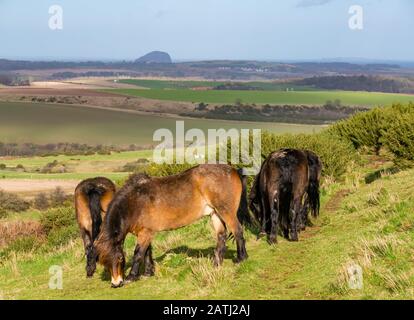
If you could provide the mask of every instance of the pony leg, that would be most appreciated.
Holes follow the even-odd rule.
[[[243,230],[242,226],[238,220],[237,215],[231,216],[227,214],[220,214],[220,216],[223,220],[226,226],[234,236],[236,241],[237,251],[237,256],[236,263],[240,263],[248,258],[248,256],[245,245],[245,240],[243,234]]]
[[[293,208],[291,208],[291,221],[290,225],[291,231],[290,229],[291,235],[291,240],[294,241],[298,241],[298,232],[297,225],[299,218],[300,220],[301,208],[301,199],[295,199],[293,204]]]
[[[266,235],[267,233],[267,215],[268,211],[266,206],[265,195],[262,195],[261,200],[261,214],[262,222],[261,226],[260,235]]]
[[[308,219],[309,205],[308,197],[307,195],[303,196],[305,197],[304,203],[301,210],[300,211],[300,218],[299,229],[300,231],[304,231],[305,230],[307,225],[308,225],[309,217]]]
[[[137,237],[137,244],[135,249],[134,252],[133,260],[130,272],[126,279],[126,283],[135,281],[139,278],[139,274],[140,264],[144,261],[145,255],[146,252],[151,242],[152,238],[152,233],[151,233],[147,231],[141,230],[138,236]]]
[[[151,244],[150,244],[147,249],[146,254],[145,252],[144,264],[145,268],[144,275],[145,276],[149,277],[154,276],[155,271],[154,260],[153,262],[152,252],[152,248]]]
[[[275,244],[277,243],[278,225],[279,217],[279,213],[277,197],[272,197],[270,200],[269,205],[271,209],[271,230],[269,238],[269,243],[271,244]]]
[[[83,240],[84,244],[85,253],[87,262],[86,263],[86,269],[87,277],[92,277],[96,269],[96,252],[94,247],[90,235],[88,231],[82,228],[81,231],[81,236]]]
[[[221,265],[222,265],[226,248],[226,241],[227,237],[226,232],[226,228],[219,216],[216,214],[212,214],[212,219],[213,227],[216,233],[217,241],[217,246],[214,253],[214,266],[217,267]]]

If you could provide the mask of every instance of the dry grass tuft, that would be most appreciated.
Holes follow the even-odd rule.
[[[194,277],[195,283],[198,287],[203,288],[215,288],[221,284],[228,282],[228,279],[234,278],[234,270],[223,267],[214,267],[211,259],[199,258],[193,260],[191,264],[191,270]]]
[[[10,222],[4,222],[0,223],[0,235],[1,233],[0,242],[0,248],[6,246],[13,241],[19,238],[26,237],[26,236],[41,237],[45,234],[44,233],[42,226],[39,222],[35,221],[14,221]]]

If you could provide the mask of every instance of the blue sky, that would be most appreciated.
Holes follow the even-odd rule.
[[[82,1],[78,0],[0,0],[0,58],[93,59],[134,59],[152,50],[168,51],[174,59],[234,59],[291,60],[336,58],[340,57],[414,61],[414,0],[121,0],[117,1],[95,0]],[[357,4],[364,8],[364,29],[359,32],[348,28],[349,6]],[[57,4],[63,7],[63,30],[51,31],[48,26],[49,6]]]

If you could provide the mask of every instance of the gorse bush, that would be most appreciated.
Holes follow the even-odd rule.
[[[74,215],[74,211],[73,207],[70,206],[66,207],[61,207],[48,210],[43,213],[40,219],[40,222],[46,234],[50,233],[53,230],[64,228],[72,225],[76,223],[76,220]]]
[[[73,206],[67,206],[63,207],[51,209],[44,212],[41,217],[40,222],[45,233],[47,237],[47,244],[52,247],[65,244],[79,235],[78,227],[76,223]]]
[[[359,113],[347,120],[343,120],[335,124],[328,130],[331,134],[335,134],[348,140],[357,148],[366,147],[374,149],[377,154],[382,146],[382,137],[383,131],[387,126],[389,122],[389,119],[387,119],[388,113],[383,111],[385,109],[376,108],[368,112]]]
[[[383,136],[382,140],[387,149],[393,153],[395,157],[394,162],[400,167],[412,167],[414,164],[414,112],[411,113],[399,114],[395,116],[392,122],[389,126],[387,130],[383,132]]]
[[[390,151],[394,156],[394,162],[401,167],[411,166],[414,159],[414,146],[413,142],[414,132],[414,103],[409,103],[405,105],[401,104],[395,104],[389,107],[381,108],[376,108],[370,111],[358,114],[347,120],[343,120],[332,126],[328,130],[329,134],[337,135],[351,142],[355,148],[360,148],[365,147],[373,149],[378,153],[383,146]]]
[[[336,179],[340,178],[346,171],[349,164],[359,161],[359,156],[352,144],[336,136],[331,135],[327,133],[309,134],[299,134],[295,135],[291,134],[279,135],[267,132],[263,132],[261,138],[261,155],[263,161],[272,152],[284,148],[289,148],[304,149],[313,151],[319,155],[324,163],[323,174]],[[176,174],[195,166],[190,164],[156,164],[152,163],[146,168],[146,172],[152,176],[166,176]],[[228,159],[230,159],[230,143],[228,146]],[[243,164],[238,164],[234,167],[243,167]]]

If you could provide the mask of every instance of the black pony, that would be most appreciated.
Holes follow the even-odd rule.
[[[318,201],[314,198],[315,194],[313,187],[309,189],[310,181],[309,177],[310,175],[308,153],[304,151],[292,149],[282,149],[272,153],[263,163],[260,172],[256,177],[249,197],[250,201],[250,208],[261,225],[261,233],[269,234],[269,242],[273,243],[277,242],[278,227],[280,227],[284,237],[293,241],[298,241],[298,231],[302,224],[302,220],[304,213],[303,201],[306,193],[308,199],[309,207],[313,209]]]

